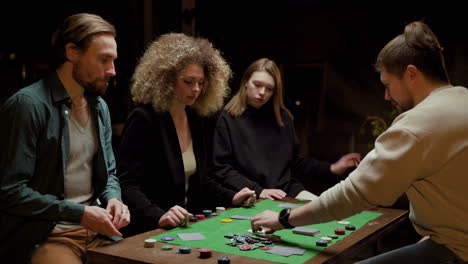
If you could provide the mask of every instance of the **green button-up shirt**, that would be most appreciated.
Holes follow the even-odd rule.
[[[66,173],[70,141],[68,127],[68,120],[71,114],[71,100],[55,72],[49,77],[22,89],[6,101],[0,111],[0,200],[0,259],[27,263],[36,245],[45,240],[58,221],[80,222],[84,212],[84,205],[64,200],[64,177]],[[101,97],[90,97],[89,102],[99,141],[99,147],[93,162],[93,176],[94,202],[98,199],[105,204],[111,198],[121,199],[120,187],[115,174],[115,162],[111,142],[111,125],[108,107]]]

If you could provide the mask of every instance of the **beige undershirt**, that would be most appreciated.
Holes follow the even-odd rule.
[[[183,164],[184,168],[185,176],[185,189],[187,192],[188,188],[189,177],[195,173],[196,171],[196,161],[193,149],[193,145],[191,142],[190,144],[186,151],[182,153]],[[185,203],[187,203],[187,196],[185,199]]]
[[[85,127],[81,126],[71,114],[68,122],[70,141],[69,157],[67,165],[67,171],[64,178],[65,199],[77,203],[88,205],[91,197],[93,196],[94,192],[92,184],[93,164],[93,159],[98,150],[97,135],[94,123],[90,117]],[[78,223],[60,222],[54,227],[61,230],[79,227]]]

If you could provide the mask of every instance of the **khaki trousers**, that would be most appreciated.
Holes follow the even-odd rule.
[[[53,230],[46,241],[44,243],[40,244],[33,255],[31,260],[33,264],[61,264],[65,263],[70,264],[79,264],[86,263],[86,251],[97,247],[103,245],[111,243],[111,242],[98,237],[96,232],[80,227],[75,228],[64,230]]]

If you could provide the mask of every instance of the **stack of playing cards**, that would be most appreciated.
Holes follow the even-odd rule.
[[[291,230],[294,234],[298,234],[312,236],[317,236],[321,233],[319,229],[310,228],[304,227],[297,227]]]

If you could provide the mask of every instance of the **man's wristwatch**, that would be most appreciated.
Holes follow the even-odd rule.
[[[295,227],[293,226],[289,223],[289,219],[291,208],[286,208],[282,210],[281,210],[278,217],[278,220],[281,225],[287,229],[291,229]]]

